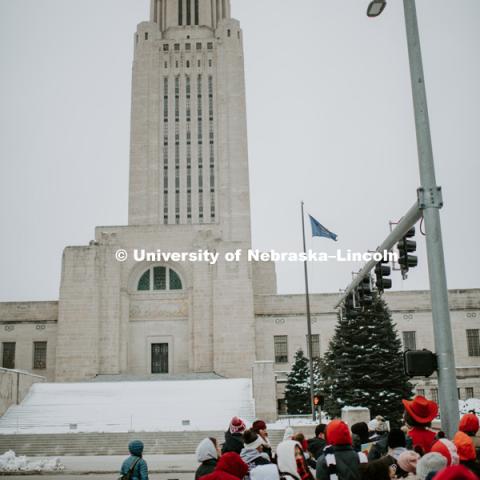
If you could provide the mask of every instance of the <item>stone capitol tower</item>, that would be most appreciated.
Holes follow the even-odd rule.
[[[68,247],[64,250],[59,304],[55,376],[58,381],[88,379],[100,374],[149,375],[159,373],[172,374],[212,372],[229,377],[249,377],[256,357],[254,294],[276,294],[274,264],[247,262],[246,253],[251,246],[250,210],[242,32],[238,22],[230,17],[230,0],[151,0],[150,21],[139,24],[135,37],[132,88],[129,212],[128,226],[96,228],[95,240],[87,247]],[[220,254],[218,263],[137,260],[133,253],[135,249],[151,252],[187,252],[206,250]],[[240,250],[244,253],[240,261],[226,262],[223,255]],[[129,255],[125,261],[118,261],[114,255],[121,248]]]
[[[190,224],[219,224],[224,240],[250,242],[250,224],[244,72],[242,34],[238,21],[230,19],[230,0],[151,0],[150,22],[141,24],[135,38],[135,54],[133,77],[129,225]]]

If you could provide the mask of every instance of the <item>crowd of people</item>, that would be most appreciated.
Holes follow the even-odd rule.
[[[438,404],[419,395],[412,400],[402,400],[405,408],[403,428],[390,428],[383,417],[378,416],[367,423],[362,422],[354,424],[350,427],[340,419],[333,419],[329,423],[316,426],[314,438],[306,439],[303,433],[295,433],[291,427],[286,428],[283,440],[274,450],[270,442],[266,422],[257,419],[249,429],[241,418],[235,417],[230,422],[222,445],[214,438],[205,438],[196,448],[196,457],[200,464],[195,474],[195,480],[384,480],[404,478],[412,480],[480,480],[480,442],[476,435],[479,430],[479,421],[475,412],[466,414],[460,420],[458,431],[452,439],[447,439],[442,431],[436,432],[430,428],[438,413]],[[146,464],[142,457],[143,443],[136,441],[129,446],[132,455],[123,462],[121,473],[123,477],[135,480],[148,480],[148,473]]]

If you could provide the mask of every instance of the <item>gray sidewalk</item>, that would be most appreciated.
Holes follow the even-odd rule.
[[[65,467],[64,474],[108,473],[118,473],[122,463],[127,456],[66,456],[64,457],[59,457],[61,462]],[[144,458],[148,465],[149,472],[170,473],[194,472],[199,465],[194,455],[145,455]]]

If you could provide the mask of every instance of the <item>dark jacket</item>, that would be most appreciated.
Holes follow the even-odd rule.
[[[383,456],[387,454],[388,450],[388,433],[384,433],[374,442],[368,454],[368,461],[370,462],[379,459]]]
[[[240,454],[244,446],[243,435],[238,433],[231,434],[228,429],[225,433],[225,442],[222,447],[222,454],[229,452],[234,452]]]
[[[353,447],[349,445],[340,445],[338,446],[331,446],[327,447],[317,461],[316,478],[318,480],[329,480],[331,472],[329,472],[326,462],[326,455],[332,452],[335,456],[336,466],[336,473],[338,477],[338,480],[360,480],[361,476],[359,467],[360,461],[358,453],[354,451]]]
[[[195,473],[195,480],[197,480],[202,477],[211,473],[214,471],[217,464],[217,460],[213,459],[210,459],[203,462],[202,463],[198,468]]]
[[[459,461],[461,462],[459,463],[467,468],[480,478],[480,463],[476,462],[478,461],[470,460],[472,461]]]
[[[272,462],[274,457],[271,446],[270,448],[264,445],[263,448],[263,452],[267,454],[269,457]]]
[[[308,449],[312,454],[316,461],[317,460],[323,452],[324,449],[326,445],[326,441],[323,439],[316,437],[318,438],[313,438],[308,440]]]
[[[147,464],[142,457],[143,449],[143,443],[139,441],[132,441],[129,445],[129,450],[132,455],[126,459],[124,461],[121,467],[120,474],[122,475],[126,475],[133,464],[137,462],[133,470],[132,475],[132,480],[148,480],[148,469]]]

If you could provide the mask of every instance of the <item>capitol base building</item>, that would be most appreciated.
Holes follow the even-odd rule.
[[[277,295],[274,261],[225,260],[225,253],[251,250],[251,233],[243,47],[243,35],[238,21],[231,17],[230,0],[151,0],[150,20],[140,23],[134,37],[129,202],[129,220],[127,226],[99,226],[90,245],[66,247],[63,253],[59,297],[57,301],[0,303],[0,342],[2,367],[29,371],[55,382],[87,381],[102,375],[139,376],[211,373],[230,378],[251,378],[254,363],[266,362],[276,375],[278,408],[283,409],[283,390],[296,350],[307,350],[305,300],[304,295]],[[480,289],[452,290],[449,295],[460,398],[480,397]],[[385,296],[405,348],[434,349],[430,296],[428,291],[386,292]],[[311,296],[313,343],[313,356],[325,354],[337,320],[338,294],[316,294]],[[177,261],[173,258],[150,261],[133,258],[135,248],[151,252],[218,252],[218,261]],[[436,400],[438,383],[435,378],[416,380],[416,391]]]

